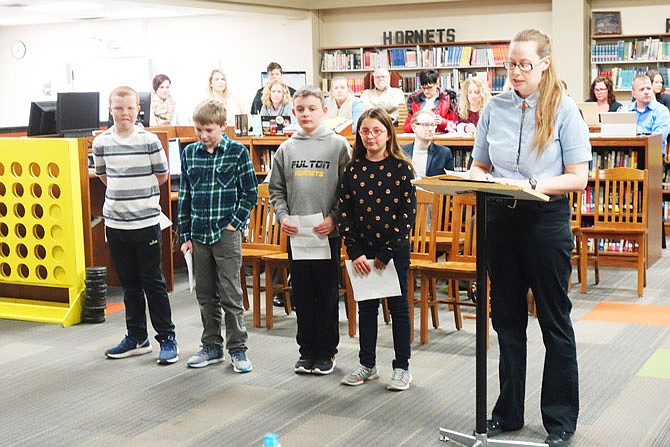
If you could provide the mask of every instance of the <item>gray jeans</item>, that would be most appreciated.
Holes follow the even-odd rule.
[[[240,279],[240,270],[242,261],[241,252],[241,232],[225,230],[219,241],[211,245],[204,245],[193,241],[193,252],[196,295],[200,308],[203,331],[201,339],[203,346],[215,346],[223,348],[223,339],[221,335],[222,311],[225,313],[226,347],[229,352],[237,350],[246,350],[247,333],[244,318],[244,312]]]

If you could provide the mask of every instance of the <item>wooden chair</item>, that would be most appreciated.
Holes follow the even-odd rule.
[[[579,262],[581,279],[581,292],[586,293],[587,286],[586,276],[588,259],[587,244],[588,239],[593,239],[593,259],[597,273],[599,258],[599,240],[604,239],[619,239],[634,242],[635,246],[631,247],[631,251],[617,252],[617,267],[627,267],[637,269],[637,293],[640,298],[643,294],[643,289],[646,284],[648,230],[647,219],[648,197],[648,170],[618,167],[596,171],[594,213],[594,223],[592,227],[581,227]]]
[[[446,303],[453,306],[456,329],[460,330],[462,326],[461,306],[476,306],[474,301],[461,301],[459,295],[458,280],[475,281],[477,276],[476,253],[476,227],[475,222],[476,196],[454,196],[452,203],[453,209],[451,227],[453,240],[464,240],[459,250],[452,249],[449,253],[447,262],[431,262],[419,264],[415,269],[421,274],[420,319],[420,341],[425,344],[428,340],[428,310],[430,306],[433,316],[433,325],[436,329],[439,325],[437,307],[439,303]],[[436,291],[436,279],[444,279],[449,281],[449,296],[445,299],[438,299]],[[432,242],[434,245],[436,239],[432,238]],[[487,299],[487,297],[481,297],[478,299]]]
[[[436,229],[437,221],[437,212],[431,212],[431,206],[433,210],[438,210],[440,195],[421,189],[417,188],[416,195],[417,196],[415,224],[410,233],[410,265],[408,283],[408,296],[410,316],[410,325],[411,331],[410,340],[414,341],[414,307],[417,302],[414,297],[414,291],[415,271],[422,265],[428,263],[436,262],[436,232],[429,229]]]
[[[582,221],[583,191],[578,191],[569,193],[569,200],[572,208],[571,221],[571,229],[575,243],[575,247],[572,252],[572,262],[577,265],[578,281],[582,282],[581,270],[579,267],[579,262],[581,251],[581,231]],[[594,263],[595,267],[595,281],[597,285],[599,282],[599,267]],[[571,291],[572,282],[568,282],[568,292]]]
[[[258,201],[251,211],[247,239],[242,245],[242,261],[241,283],[243,291],[243,296],[248,309],[248,300],[246,278],[244,272],[244,266],[252,266],[253,321],[255,327],[261,327],[260,299],[261,287],[260,280],[262,261],[263,256],[274,254],[285,250],[285,242],[283,246],[278,222],[276,220],[273,207],[269,199],[268,184],[261,184],[258,188]]]

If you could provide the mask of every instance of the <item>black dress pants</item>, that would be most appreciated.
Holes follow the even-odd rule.
[[[575,338],[570,316],[571,306],[567,291],[571,270],[571,251],[573,247],[573,238],[570,226],[570,206],[567,199],[544,203],[501,200],[489,200],[487,226],[487,245],[488,267],[491,280],[491,319],[498,336],[500,352],[499,368],[500,394],[493,410],[493,418],[499,420],[504,429],[518,429],[524,425],[524,410],[526,371],[528,310],[526,297],[529,287],[533,290],[537,307],[537,316],[546,350],[540,404],[544,428],[550,433],[575,432],[579,408],[578,373]]]

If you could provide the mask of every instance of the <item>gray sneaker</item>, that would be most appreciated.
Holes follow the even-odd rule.
[[[345,376],[344,376],[340,383],[344,385],[353,386],[362,385],[365,381],[377,379],[379,376],[376,367],[369,368],[362,365],[358,365],[352,372]]]
[[[221,362],[224,360],[224,356],[223,349],[215,346],[202,346],[202,349],[192,356],[187,360],[186,366],[190,368],[200,368],[205,367],[212,364]]]
[[[387,389],[397,391],[401,391],[409,389],[410,384],[412,381],[412,377],[409,371],[404,369],[399,368],[395,368],[392,373],[391,382],[387,385]]]
[[[246,373],[252,371],[253,367],[251,362],[248,358],[244,350],[237,350],[230,353],[231,357],[231,362],[234,372],[241,373]]]

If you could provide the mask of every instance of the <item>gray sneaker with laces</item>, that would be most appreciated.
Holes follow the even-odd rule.
[[[224,360],[224,356],[223,349],[219,347],[215,346],[202,346],[202,349],[188,359],[186,365],[190,368],[201,368],[215,363],[219,363]]]
[[[399,368],[395,368],[392,373],[391,382],[387,385],[387,389],[397,391],[403,391],[409,389],[410,383],[412,382],[412,378],[411,373],[407,370]]]
[[[252,371],[253,367],[251,362],[248,358],[244,350],[238,350],[230,352],[231,362],[234,372],[239,373],[246,373]]]
[[[355,386],[363,384],[365,381],[377,379],[379,376],[376,367],[369,368],[362,365],[359,365],[350,373],[343,377],[340,384],[351,386]]]

